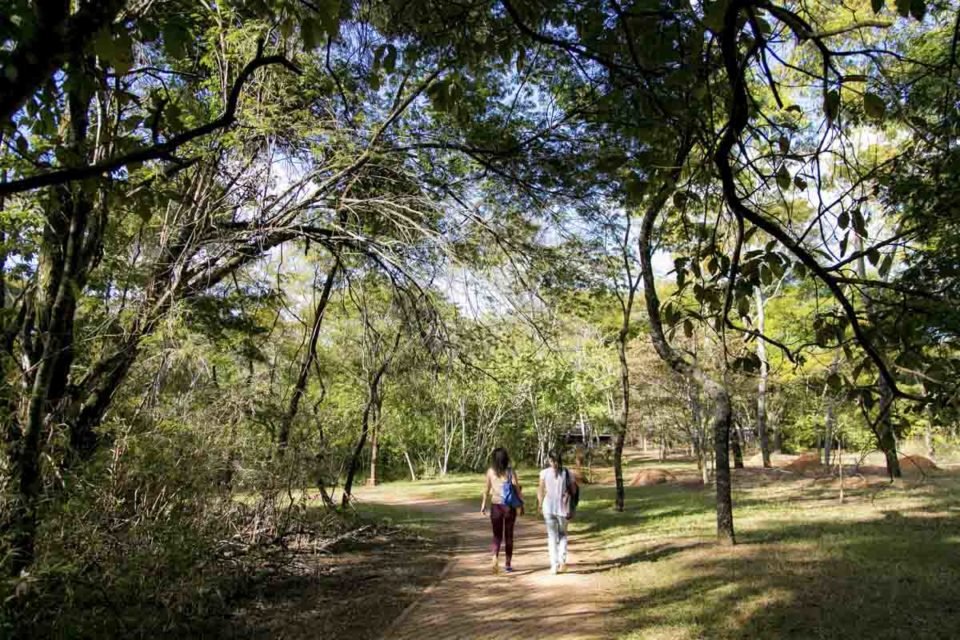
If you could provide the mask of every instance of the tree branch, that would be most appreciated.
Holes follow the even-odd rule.
[[[263,57],[258,53],[257,57],[246,65],[239,75],[230,92],[224,112],[217,119],[175,136],[156,145],[84,167],[59,170],[13,181],[0,185],[0,195],[4,195],[23,192],[45,187],[94,177],[111,172],[132,163],[144,162],[168,157],[178,148],[196,139],[233,124],[236,120],[236,112],[243,86],[256,70],[265,66],[279,64],[299,75],[300,70],[284,56],[276,55]]]

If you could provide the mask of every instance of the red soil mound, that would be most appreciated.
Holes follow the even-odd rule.
[[[823,471],[825,468],[820,461],[819,456],[814,453],[811,453],[802,455],[783,467],[785,470],[797,473],[807,473]]]
[[[672,473],[668,471],[659,469],[645,470],[636,473],[630,483],[630,486],[648,486],[670,482],[676,479]]]
[[[573,469],[571,470],[578,485],[584,485],[591,484],[585,470],[581,469]]]
[[[938,469],[937,465],[930,459],[922,456],[914,455],[906,455],[901,458],[900,463],[903,471],[920,471],[924,473]]]

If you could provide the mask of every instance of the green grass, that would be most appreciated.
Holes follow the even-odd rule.
[[[741,477],[735,496],[735,521],[739,545],[729,550],[716,545],[713,491],[679,484],[627,489],[627,513],[612,511],[613,488],[590,487],[574,527],[593,548],[603,550],[609,562],[603,577],[614,582],[620,596],[621,637],[630,639],[717,638],[955,638],[960,627],[960,481],[945,476],[924,484],[848,490],[845,504],[838,504],[836,486],[819,486],[808,479],[762,480]]]

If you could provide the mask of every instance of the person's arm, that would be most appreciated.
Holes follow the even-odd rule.
[[[524,510],[522,488],[517,474],[514,470],[511,475],[511,479],[513,483],[516,488],[517,494],[521,501],[521,504],[518,508],[518,512],[520,516],[524,515]]]
[[[545,485],[544,480],[541,474],[539,481],[537,492],[537,507],[538,513],[542,513],[542,507],[545,494]]]
[[[492,486],[489,471],[485,477],[485,485],[484,490],[482,495],[482,499],[480,513],[486,516],[486,503],[488,495],[491,494]]]

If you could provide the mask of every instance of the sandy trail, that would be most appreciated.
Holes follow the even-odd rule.
[[[611,613],[617,606],[614,594],[604,588],[603,574],[610,566],[604,564],[599,551],[572,533],[570,540],[568,571],[561,575],[550,575],[545,527],[541,517],[528,515],[517,518],[513,563],[515,573],[492,575],[489,563],[488,548],[492,537],[489,517],[478,514],[477,504],[407,497],[402,505],[441,517],[456,534],[457,546],[452,559],[436,582],[387,629],[383,637],[388,640],[520,638],[582,639],[611,637]],[[389,498],[369,496],[371,500],[385,504],[398,504]]]

